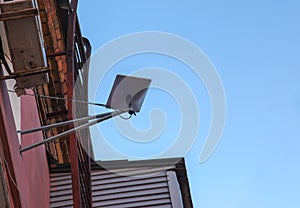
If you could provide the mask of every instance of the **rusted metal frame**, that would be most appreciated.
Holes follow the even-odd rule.
[[[90,43],[88,39],[83,37],[82,36],[82,41],[85,49],[86,59],[85,64],[84,62],[83,75],[83,81],[85,89],[88,90],[88,82],[89,68],[89,64],[91,53],[92,48]],[[88,97],[87,98],[88,100]]]
[[[35,8],[25,8],[27,9],[17,10],[19,11],[14,11],[2,13],[0,15],[0,21],[4,21],[16,19],[30,17],[38,15],[38,10]]]
[[[76,40],[79,56],[80,54],[80,68],[82,69],[83,81],[83,89],[88,90],[88,65],[89,67],[88,59],[90,58],[91,48],[90,43],[86,48],[86,43],[89,43],[87,39],[82,37],[82,35],[78,19],[78,17],[77,16],[76,31]],[[89,98],[86,96],[85,95],[84,100],[86,100]]]
[[[79,74],[82,67],[82,66],[79,53],[78,50],[78,45],[75,44],[74,50],[75,54],[75,63],[74,61],[75,66],[74,77],[75,82],[77,81],[78,77]]]
[[[41,99],[40,97],[36,97],[35,100],[36,100],[37,108],[38,110],[39,108],[39,114],[38,112],[39,119],[42,125],[46,124],[46,121],[48,117],[47,114],[47,109],[46,105],[45,100]],[[40,91],[43,90],[43,86],[39,86],[34,88],[34,94],[40,94]],[[50,150],[50,145],[48,144],[45,145],[46,153],[50,152],[49,153],[51,156],[52,154]],[[48,137],[47,132],[48,131],[42,131],[43,137],[43,138],[47,138]],[[48,159],[48,156],[47,157]]]
[[[81,160],[79,161],[80,173],[80,178],[82,186],[81,188],[84,188],[85,191],[82,192],[82,196],[81,196],[84,203],[84,205],[88,205],[88,207],[91,207],[92,205],[92,198],[91,185],[92,187],[91,181],[91,177],[89,165],[90,157],[82,146],[83,145],[79,145],[80,155]]]
[[[86,52],[87,61],[88,61],[91,55],[91,52],[92,48],[90,43],[88,39],[84,37],[82,37],[83,42],[86,49],[85,54]]]
[[[78,18],[77,16],[76,28],[76,32],[75,30],[76,36],[76,41],[78,45],[80,55],[83,59],[83,63],[87,61],[87,56],[84,49],[85,49],[82,35],[78,19]]]
[[[91,201],[88,193],[89,193],[91,189],[87,188],[89,187],[89,178],[87,174],[86,167],[82,164],[86,162],[83,161],[78,163],[80,164],[80,168],[83,170],[79,172],[81,173],[80,174],[81,190],[82,190],[81,193],[82,203],[83,207],[91,207]]]
[[[91,167],[90,160],[88,155],[86,161],[80,161],[80,158],[78,154],[79,151],[82,150],[82,145],[75,139],[70,138],[70,157],[74,159],[77,153],[77,159],[76,163],[77,169],[77,174],[80,173],[76,177],[76,181],[72,181],[74,186],[74,182],[77,189],[75,191],[73,187],[73,193],[74,207],[82,205],[82,206],[87,207],[85,206],[91,207],[92,203],[91,182]],[[79,53],[77,57],[79,63],[84,63],[86,60],[86,56],[83,42],[78,21],[76,14],[72,17],[77,19],[72,21],[72,25],[75,30],[70,33],[70,28],[71,22],[69,17],[68,33],[69,34],[72,34],[73,42],[69,41],[71,39],[68,35],[67,45],[67,49],[68,53],[73,56],[72,59],[73,62],[71,66],[71,57],[68,65],[67,61],[68,69],[72,67],[72,81],[72,85],[74,86],[74,77],[77,73],[74,68],[75,64],[74,62],[75,58],[75,40],[77,45],[77,49]],[[75,4],[77,7],[77,1],[71,1],[71,11],[76,13],[76,9]],[[87,86],[85,82],[83,82],[83,89],[87,90]],[[82,189],[81,196],[75,192]],[[85,166],[78,166],[81,162],[85,163]],[[72,170],[72,163],[71,168],[72,176],[74,172],[75,174],[74,167]],[[72,53],[70,54],[71,50],[70,51],[71,44],[72,44]],[[69,109],[73,108],[72,107],[69,102]],[[76,154],[72,154],[72,150],[74,153],[76,148]],[[86,178],[82,173],[85,172]],[[72,98],[73,96],[73,92],[74,88],[72,90]],[[84,100],[87,100],[87,97],[84,97]],[[71,159],[71,163],[72,162],[76,161]],[[81,68],[83,66],[77,66]],[[68,89],[68,93],[71,91]],[[70,137],[75,137],[74,135]],[[79,189],[77,188],[79,184]],[[75,25],[73,24],[75,21]],[[70,119],[70,112],[69,117]]]
[[[65,51],[61,51],[63,52],[59,52],[49,53],[45,56],[48,58],[53,58],[54,57],[66,55],[68,53]]]
[[[87,147],[86,145],[87,151],[85,152],[86,162],[86,169],[88,173],[87,174],[88,183],[87,186],[87,190],[89,190],[88,194],[90,207],[92,207],[93,202],[92,201],[92,175],[91,158],[93,154],[91,154],[91,150],[92,146],[91,141],[88,141]]]
[[[92,194],[91,169],[89,150],[90,145],[89,143],[90,141],[86,139],[89,139],[88,133],[88,129],[83,130],[85,131],[81,131],[82,133],[83,138],[80,138],[80,140],[84,139],[86,140],[82,142],[84,143],[79,143],[78,147],[79,149],[79,166],[80,172],[79,170],[80,175],[82,194],[82,198],[84,206],[91,207],[92,207]]]
[[[91,189],[86,186],[90,186],[91,187],[90,177],[86,180],[82,180],[87,177],[81,176],[82,173],[87,171],[86,168],[88,167],[79,167],[81,166],[78,167],[79,171],[79,185],[81,185],[79,188],[79,190],[84,188],[86,190],[82,190],[80,198],[80,202],[77,203],[79,203],[85,207],[87,204],[87,206],[91,206]],[[79,41],[79,44],[77,48],[80,54],[80,57],[79,55],[77,56],[78,60],[82,60],[80,59],[85,58],[84,56],[82,57],[81,49],[84,47],[80,45],[81,36],[79,39],[78,36],[78,30],[77,30],[77,34],[76,31],[75,32],[76,36],[75,36],[77,44],[78,44]],[[78,140],[77,143],[77,157],[79,160],[80,161],[77,160],[77,165],[78,163],[80,164],[81,162],[78,156],[78,150],[83,148],[82,147],[81,144],[78,143]],[[77,19],[76,18],[75,24],[77,24],[75,27],[75,31],[76,30],[78,27]],[[73,76],[77,73],[74,68],[73,69]],[[77,199],[74,196],[74,191],[73,194],[73,199]],[[85,197],[88,197],[87,201],[86,202]],[[74,76],[73,78],[73,86],[74,84]],[[74,50],[76,45],[73,45],[74,49],[73,47]],[[88,172],[87,175],[90,175],[90,172]],[[73,57],[73,60],[75,60],[75,57]],[[73,67],[75,63],[73,61]],[[75,54],[73,53],[72,55],[74,56]],[[89,165],[87,164],[87,166],[91,166]],[[74,44],[75,44],[75,42],[74,40]],[[84,162],[86,161],[81,161]],[[84,193],[85,191],[85,195]]]
[[[76,70],[77,68],[76,72],[77,71],[81,70],[84,64],[83,58],[81,56],[79,46],[76,41],[75,51],[76,59],[76,63],[77,67]]]
[[[5,123],[4,119],[5,119],[9,122],[14,122],[12,114],[8,115],[7,117],[2,115],[2,109],[6,108],[4,109],[11,111],[11,108],[9,98],[7,91],[6,83],[1,83],[0,81],[0,100],[3,104],[3,106],[0,105],[0,129],[2,129],[0,132],[0,138],[3,146],[4,156],[5,160],[6,160],[8,168],[8,172],[9,171],[11,176],[9,181],[9,185],[11,190],[11,195],[13,199],[14,207],[21,207],[21,202],[19,196],[19,192],[14,183],[12,180],[16,181],[15,173],[14,172],[12,160],[10,152],[10,147],[8,143],[8,139],[9,139],[7,135]],[[1,76],[1,71],[0,74]]]
[[[67,41],[66,47],[67,49],[67,57],[66,55],[67,63],[67,93],[68,99],[73,99],[74,81],[74,47],[75,41],[74,37],[75,33],[76,18],[77,0],[72,0],[70,4],[70,8],[68,18]],[[69,137],[70,151],[70,160],[72,180],[73,208],[81,208],[80,180],[79,175],[78,152],[76,133],[72,133]],[[69,101],[68,104],[68,119],[71,120],[73,119],[73,103]],[[70,129],[74,127],[74,125],[70,125]]]
[[[86,38],[83,38],[82,35],[79,22],[77,16],[76,27],[76,36],[75,36],[77,44],[77,48],[80,56],[80,60],[81,65],[80,67],[82,70],[83,81],[82,85],[84,90],[88,91],[88,74],[89,64],[88,62],[90,57],[91,51],[91,46]],[[87,145],[85,145],[85,148],[89,148],[83,150],[83,146],[81,144],[80,147],[82,156],[82,163],[80,160],[79,163],[81,164],[80,173],[81,173],[83,178],[82,179],[84,180],[82,185],[85,187],[85,191],[86,191],[85,197],[81,196],[86,200],[88,207],[92,207],[92,195],[91,168],[90,151],[90,141],[87,141]],[[88,98],[87,93],[83,95],[82,99],[88,101]],[[88,115],[88,107],[84,113]]]
[[[87,162],[83,164],[87,165],[86,166],[87,174],[87,179],[89,183],[87,184],[87,188],[89,195],[86,196],[88,196],[88,200],[91,208],[92,206],[92,183],[91,166],[91,159],[89,153],[90,155],[90,150],[88,150],[89,154],[88,155],[85,151],[85,157]],[[88,148],[90,148],[91,147],[90,142],[87,147]]]
[[[37,74],[45,73],[49,72],[49,68],[47,67],[38,67],[38,68],[27,70],[20,71],[16,72],[13,72],[12,74],[4,76],[0,76],[0,81],[10,79],[14,79],[19,77],[23,77]]]
[[[91,195],[92,197],[91,189],[92,183],[91,185],[90,166],[89,159],[83,157],[84,154],[86,154],[85,151],[86,149],[82,146],[86,146],[85,147],[87,146],[81,142],[87,143],[89,141],[84,141],[80,142],[81,139],[88,139],[87,132],[86,133],[87,129],[86,130],[80,132],[80,138],[78,138],[78,150],[79,170],[80,184],[81,194],[81,198],[82,206],[85,207],[90,207],[92,206],[92,202]],[[74,75],[77,79],[78,74],[81,73],[79,70],[82,66],[81,62],[82,58],[80,54],[78,49],[79,45],[76,45],[76,56],[77,60],[76,65],[78,70],[76,70]],[[84,116],[88,114],[87,107],[85,110],[85,107],[80,104],[75,107],[85,111],[81,112],[78,116]],[[80,91],[76,93],[77,97],[79,95],[80,99],[84,100],[88,100],[85,92]],[[79,90],[78,87],[82,90],[85,91],[84,83],[80,82],[80,86],[78,86],[79,82],[75,85],[77,86],[75,90]]]
[[[78,44],[80,49],[81,49],[80,52],[81,57],[83,57],[83,60],[86,61],[87,59],[87,58],[84,48],[84,44],[82,35],[79,22],[78,17],[77,15],[76,19],[77,17],[76,22],[77,20],[76,25],[75,31],[76,35],[76,40]]]
[[[57,118],[55,119],[60,118],[66,115],[67,114],[67,110],[61,110],[59,111],[50,113],[46,113],[47,118],[52,119],[53,118]]]
[[[83,81],[85,90],[88,91],[88,86],[89,70],[89,65],[91,53],[91,46],[89,40],[86,38],[82,38],[83,43],[85,47],[85,51],[87,60],[86,61],[82,72],[83,76]],[[86,98],[88,101],[88,94],[86,94]],[[91,165],[90,167],[90,172],[91,170]]]

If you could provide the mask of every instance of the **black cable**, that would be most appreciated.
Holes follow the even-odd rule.
[[[132,115],[131,113],[129,117],[123,117],[121,114],[118,116],[125,120],[129,120],[132,116]]]
[[[77,103],[83,103],[93,105],[104,107],[108,107],[107,106],[106,104],[102,104],[98,103],[90,102],[78,100],[65,98],[52,96],[48,96],[35,93],[34,94],[30,94],[26,93],[27,94],[23,94],[25,95],[38,97],[42,98],[46,98],[60,100],[71,101]],[[14,93],[16,92],[12,90],[8,90],[8,92],[10,92]]]

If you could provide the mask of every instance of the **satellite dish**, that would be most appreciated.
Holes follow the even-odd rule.
[[[139,112],[140,111],[148,89],[151,82],[151,79],[135,77],[131,76],[119,75],[117,75],[114,82],[113,86],[106,104],[108,108],[110,108],[118,110],[123,110],[129,108],[135,112]]]
[[[41,145],[54,140],[61,137],[66,136],[70,134],[93,125],[109,119],[127,112],[131,115],[136,113],[140,111],[148,89],[151,82],[151,79],[142,78],[122,75],[117,75],[115,80],[106,105],[100,104],[100,106],[105,106],[105,107],[117,110],[112,112],[99,114],[100,115],[91,116],[87,117],[59,123],[41,127],[19,132],[24,134],[46,129],[53,128],[59,126],[69,125],[69,123],[80,122],[86,122],[73,128],[51,137],[35,143],[23,148],[20,148],[20,153],[24,152]]]

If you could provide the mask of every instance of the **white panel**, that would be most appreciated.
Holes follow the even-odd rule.
[[[161,167],[157,168],[139,168],[123,169],[118,170],[118,173],[111,172],[102,170],[98,170],[92,173],[93,184],[93,207],[130,207],[150,206],[153,207],[171,207],[171,203],[169,191],[166,174],[166,170],[172,167]]]
[[[99,195],[102,194],[113,194],[117,192],[135,191],[136,191],[144,189],[152,189],[164,187],[167,187],[167,184],[161,183],[157,184],[151,184],[140,186],[134,186],[130,187],[130,189],[127,187],[117,189],[105,190],[98,191]]]
[[[152,80],[143,78],[128,76],[121,75],[117,75],[107,102],[107,106],[111,108],[121,110],[126,109],[130,107],[136,112],[139,112],[141,108],[143,102],[146,95],[147,90]]]
[[[115,188],[126,187],[135,185],[140,185],[152,183],[165,183],[167,182],[165,177],[158,177],[141,179],[137,180],[136,178],[131,178],[127,177],[129,178],[124,178],[122,181],[119,177],[120,181],[111,181],[109,182],[105,180],[106,181],[97,181],[92,183],[93,187],[94,187],[93,190],[100,189],[108,189]],[[125,181],[123,180],[125,179]]]
[[[166,166],[168,167],[150,168],[136,168],[121,170],[123,169],[117,170],[119,169],[113,169],[113,171],[101,170],[93,171],[92,174],[94,178],[97,174],[100,178],[107,178],[119,176],[128,176],[145,177],[153,175],[159,174],[162,172],[160,171],[165,171],[169,169],[173,169],[175,167],[173,166]]]
[[[92,170],[92,191],[93,207],[110,208],[140,207],[167,208],[172,208],[170,192],[170,185],[167,180],[174,180],[167,177],[167,170],[172,167],[160,167],[158,168],[133,168],[119,169],[119,173],[123,173],[121,175],[104,170]],[[51,174],[51,207],[64,207],[72,204],[72,191],[70,174],[55,174]],[[172,207],[176,208],[178,207],[174,206]]]
[[[180,190],[180,186],[179,186],[176,174],[174,171],[167,171],[168,180],[169,190],[170,188],[170,193],[172,204],[174,208],[184,208]]]
[[[147,178],[153,178],[158,177],[165,176],[165,173],[161,171],[162,172],[153,173],[149,175],[150,174],[141,174],[132,176],[128,175],[129,176],[122,175],[110,174],[109,177],[104,177],[102,176],[100,177],[96,175],[93,175],[93,179],[94,181],[99,181],[99,183],[115,183],[123,181],[127,181],[136,180]],[[102,180],[106,182],[101,182]],[[94,183],[97,184],[96,182]]]
[[[157,200],[143,201],[139,202],[135,202],[135,201],[122,204],[117,205],[119,204],[104,205],[100,203],[101,204],[93,204],[93,207],[110,208],[127,208],[131,207],[135,208],[148,206],[160,208],[162,204],[166,204],[170,203],[169,200],[170,199],[159,199]]]
[[[93,201],[100,201],[102,202],[97,204],[101,205],[100,204],[104,206],[105,205],[118,204],[122,203],[124,204],[132,202],[145,201],[156,199],[157,200],[168,200],[168,203],[171,203],[169,194],[168,193],[168,188],[160,188],[162,189],[152,190],[135,191],[133,192],[129,191],[121,194],[109,195],[104,195],[96,197],[93,197]]]

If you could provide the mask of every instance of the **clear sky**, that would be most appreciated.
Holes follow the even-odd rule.
[[[221,140],[212,156],[203,163],[199,163],[199,156],[209,130],[212,113],[212,109],[208,93],[202,81],[184,64],[174,58],[158,54],[140,54],[126,58],[115,64],[101,80],[101,84],[97,90],[97,102],[105,102],[116,74],[130,74],[137,70],[148,68],[162,68],[174,73],[183,80],[193,92],[199,108],[200,121],[198,135],[192,148],[186,156],[186,160],[193,201],[196,208],[265,208],[300,207],[300,73],[300,2],[296,0],[278,1],[274,0],[230,1],[215,1],[189,0],[185,1],[167,0],[127,0],[104,1],[96,0],[80,0],[78,13],[82,32],[91,42],[94,54],[105,44],[121,36],[144,31],[157,31],[170,33],[180,36],[193,43],[203,51],[212,62],[220,76],[226,96],[226,122]],[[158,154],[170,145],[177,134],[181,124],[180,110],[175,97],[159,89],[150,89],[141,112],[129,121],[138,129],[145,130],[152,127],[149,118],[150,110],[159,108],[164,114],[158,114],[151,119],[165,128],[155,141],[141,144],[130,142],[112,125],[113,121],[102,123],[100,128],[108,143],[123,154],[144,158]],[[95,140],[94,148],[97,159],[106,159],[101,143]],[[99,76],[95,72],[94,77]],[[165,123],[159,122],[165,119]]]

